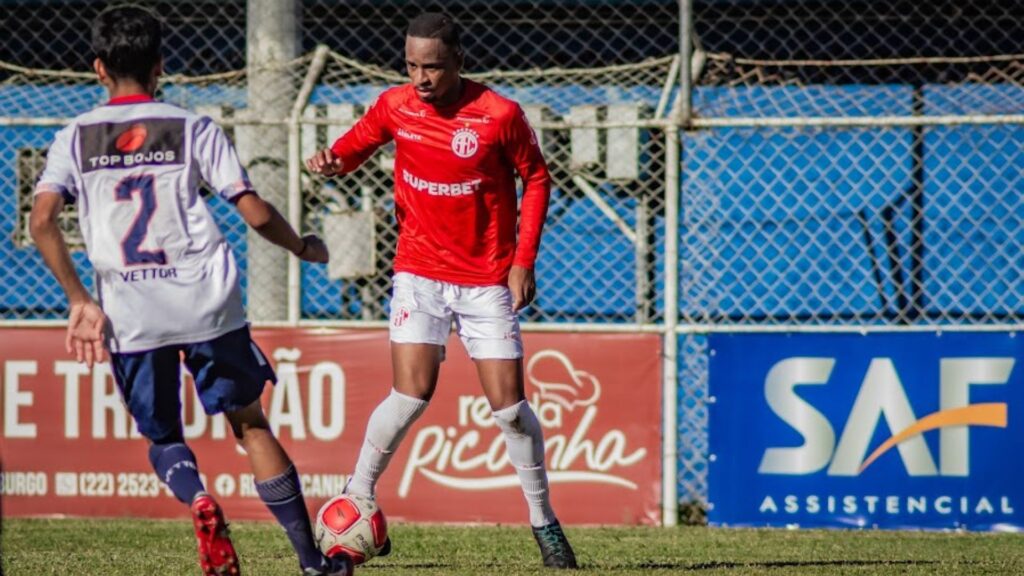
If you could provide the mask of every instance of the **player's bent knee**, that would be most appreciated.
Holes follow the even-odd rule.
[[[392,386],[394,391],[408,397],[417,399],[429,403],[436,389],[435,383],[429,381],[405,380],[400,381],[396,379]]]

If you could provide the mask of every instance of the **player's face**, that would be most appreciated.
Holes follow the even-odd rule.
[[[458,97],[459,77],[462,61],[461,56],[444,44],[440,39],[430,38],[406,37],[405,53],[407,72],[419,98],[424,102],[436,105],[452,104]]]

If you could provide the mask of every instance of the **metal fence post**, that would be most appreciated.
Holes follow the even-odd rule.
[[[296,93],[295,84],[284,64],[296,57],[299,51],[298,6],[294,0],[247,0],[247,35],[248,113],[255,119],[287,119]],[[247,233],[247,249],[248,304],[250,319],[254,321],[283,321],[288,317],[288,253],[270,245],[251,228]],[[253,185],[265,199],[286,214],[288,209],[288,164],[289,134],[285,125],[259,125],[237,129],[238,139],[247,139],[253,156],[245,160]]]

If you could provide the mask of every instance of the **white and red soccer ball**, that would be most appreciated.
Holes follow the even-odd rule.
[[[387,539],[387,524],[384,514],[373,499],[360,496],[343,494],[335,497],[322,506],[317,515],[315,526],[315,537],[320,550],[329,557],[342,553],[347,554],[355,564],[361,564],[379,554]]]

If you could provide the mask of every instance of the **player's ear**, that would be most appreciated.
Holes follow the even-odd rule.
[[[93,64],[93,68],[97,75],[100,82],[105,84],[109,77],[105,66],[101,59],[95,58]]]

